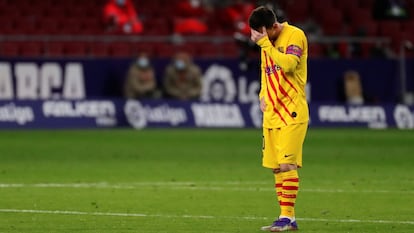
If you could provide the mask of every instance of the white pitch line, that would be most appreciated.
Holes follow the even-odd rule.
[[[76,211],[54,210],[41,210],[19,209],[0,209],[0,213],[21,213],[44,214],[67,215],[78,215],[101,216],[134,217],[148,217],[171,218],[180,218],[203,219],[229,219],[252,220],[271,220],[267,217],[249,216],[222,216],[200,215],[173,215],[153,214],[131,213],[100,212],[90,212]],[[372,220],[350,219],[336,219],[314,218],[296,218],[300,221],[311,222],[328,222],[351,223],[369,223],[392,224],[403,224],[414,225],[414,221],[405,221],[383,220]]]
[[[0,183],[0,188],[90,188],[113,189],[131,189],[154,188],[178,190],[193,190],[216,191],[242,191],[265,192],[272,191],[275,189],[268,187],[234,187],[233,185],[229,186],[209,186],[213,184],[217,185],[221,183],[214,182],[212,183],[178,182],[153,182],[155,183],[147,182],[140,183],[118,184],[111,184],[104,182],[99,183],[49,183],[27,184],[19,183],[21,184],[12,184]],[[382,193],[405,194],[414,194],[414,190],[368,190],[360,189],[362,190],[338,189],[313,189],[301,188],[300,192],[321,193]],[[241,183],[238,185],[245,184],[246,183]],[[224,185],[228,184],[226,181]],[[262,183],[261,186],[265,186]]]

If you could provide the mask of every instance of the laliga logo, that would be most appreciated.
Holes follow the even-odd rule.
[[[133,100],[128,100],[125,105],[124,108],[124,112],[126,116],[128,123],[134,127],[134,128],[139,129],[144,128],[147,124],[145,110],[139,101]]]
[[[201,100],[206,102],[211,101],[218,101],[222,100],[226,102],[231,102],[235,99],[237,92],[231,70],[224,66],[217,65],[213,65],[208,68],[203,78],[203,88],[201,98]]]

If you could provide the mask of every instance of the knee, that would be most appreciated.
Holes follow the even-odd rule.
[[[274,169],[272,170],[274,174],[277,174],[281,172],[281,169],[279,168]]]
[[[297,170],[297,165],[295,164],[280,164],[280,167],[279,172],[287,172],[293,170]]]

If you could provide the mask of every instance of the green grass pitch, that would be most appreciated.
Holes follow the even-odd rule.
[[[248,233],[261,232],[260,227],[273,221],[278,213],[273,186],[273,177],[270,171],[261,167],[261,129],[226,130],[222,129],[156,129],[137,131],[124,129],[120,130],[0,131],[0,232],[36,232],[40,233],[59,232],[86,232],[109,233],[133,232],[144,233],[234,233]],[[296,210],[300,232],[328,233],[414,232],[414,133],[410,131],[350,129],[311,129],[308,133],[304,149],[304,167],[299,172],[301,181]]]

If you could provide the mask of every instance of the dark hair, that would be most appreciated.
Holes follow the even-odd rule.
[[[253,10],[249,18],[249,25],[252,29],[257,30],[264,26],[265,27],[270,29],[277,20],[276,15],[271,9],[263,6],[260,6]]]

